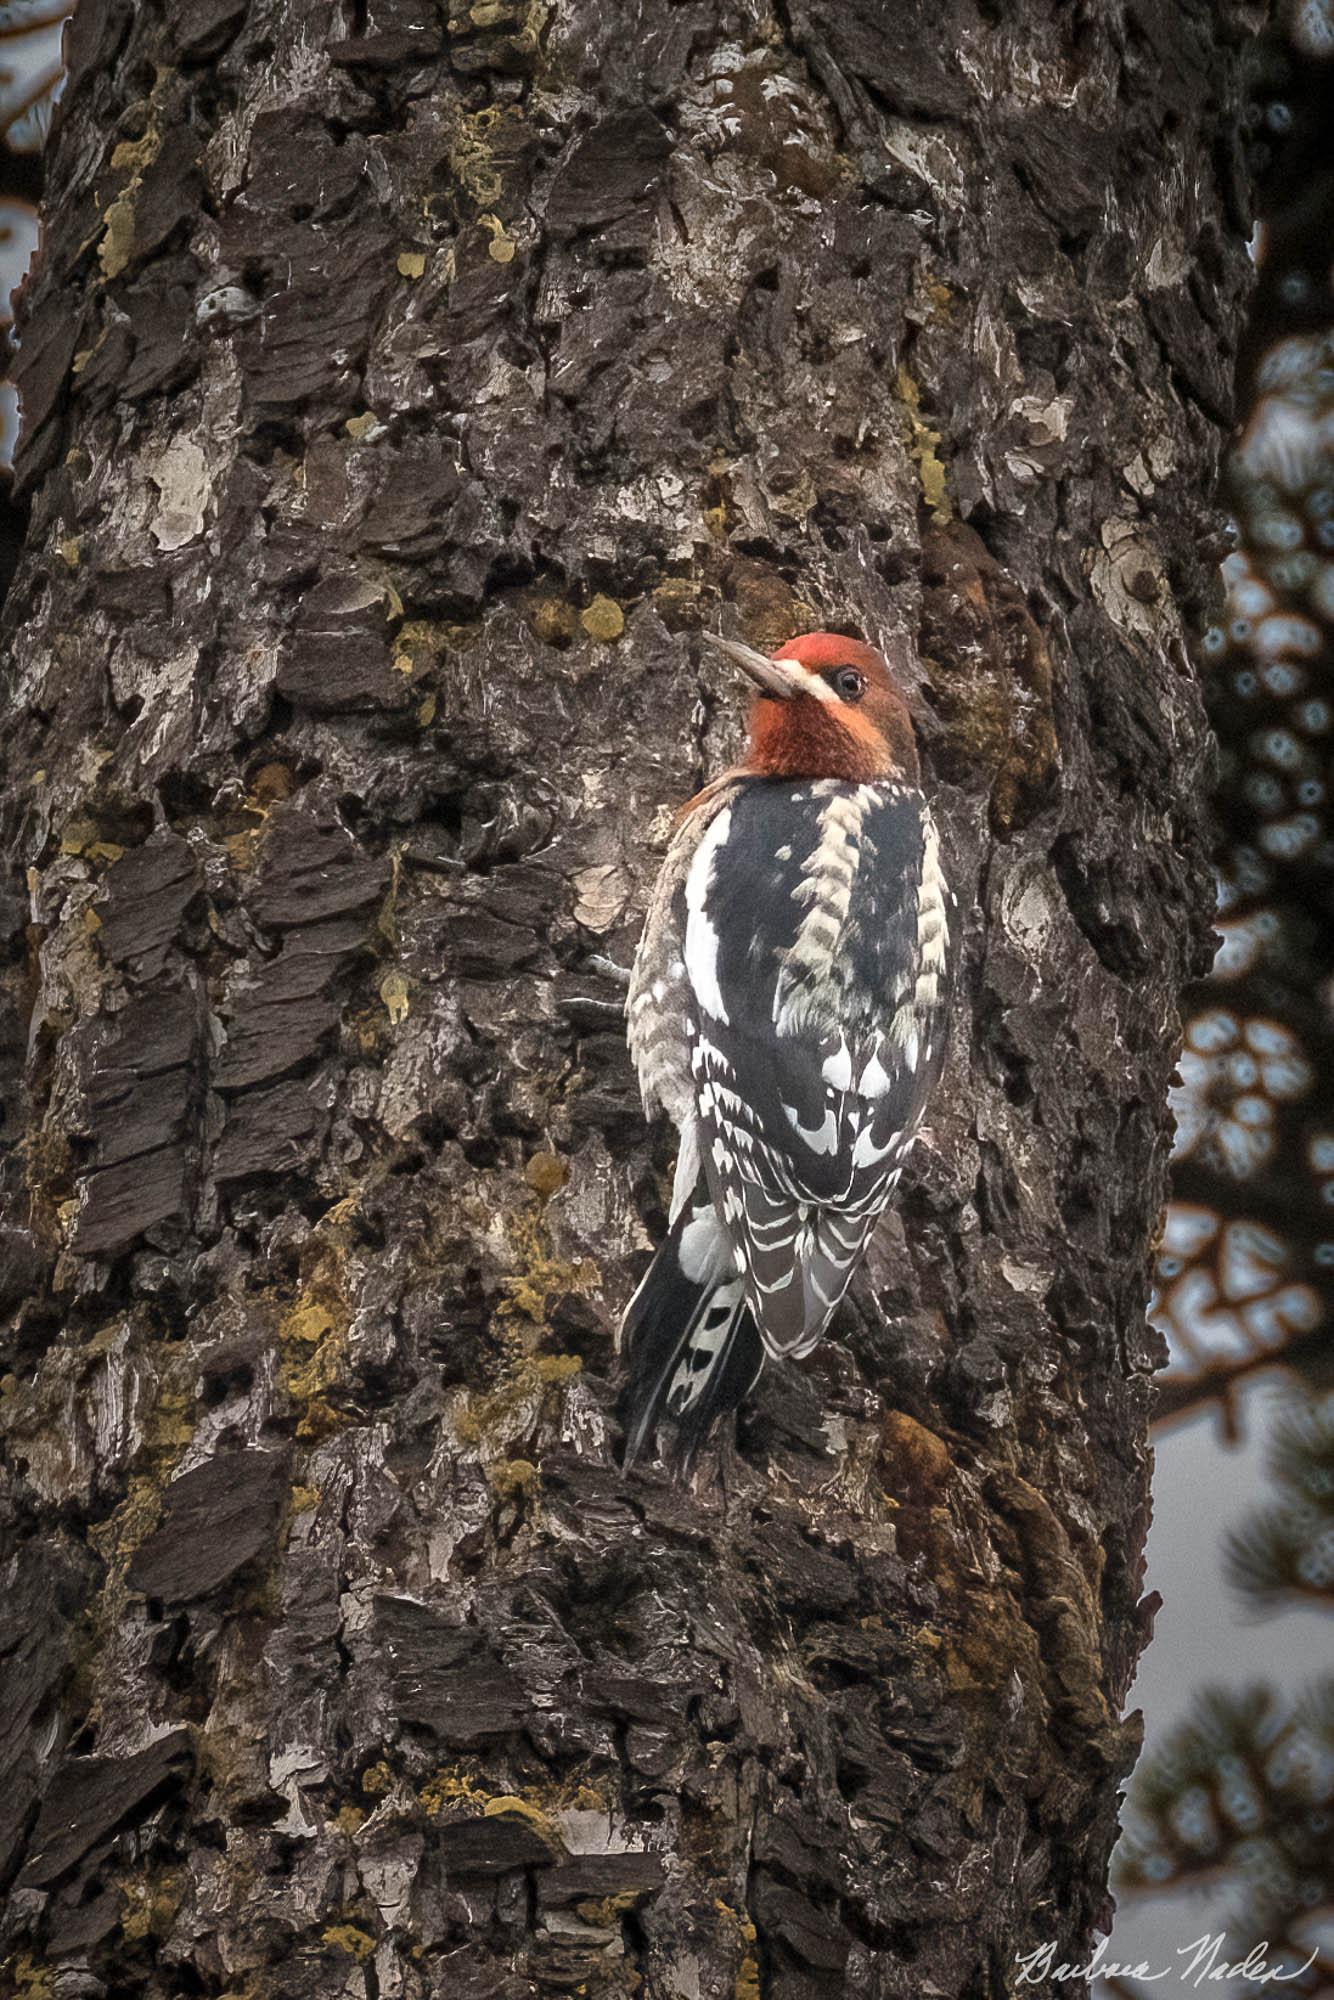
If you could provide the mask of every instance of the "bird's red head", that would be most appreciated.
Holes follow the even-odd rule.
[[[746,767],[762,775],[785,778],[836,778],[858,783],[894,778],[917,785],[921,772],[909,709],[881,654],[870,646],[836,633],[816,632],[789,639],[769,657],[733,641],[712,640],[755,684]]]

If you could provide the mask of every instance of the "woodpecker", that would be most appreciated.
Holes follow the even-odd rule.
[[[715,1420],[746,1397],[768,1357],[803,1357],[818,1343],[892,1194],[943,1061],[957,907],[945,881],[907,704],[877,650],[832,632],[792,638],[772,655],[705,635],[754,685],[744,761],[713,780],[683,809],[653,893],[627,996],[628,1038],[648,1116],[664,1109],[681,1137],[668,1232],[624,1316],[626,1466],[634,1464],[666,1418],[668,1455],[688,1466]]]

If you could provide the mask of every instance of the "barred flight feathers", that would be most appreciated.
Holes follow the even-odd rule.
[[[662,1108],[679,1127],[693,1110],[688,1031],[689,1003],[683,954],[686,880],[699,843],[714,818],[728,806],[734,785],[724,785],[700,795],[678,824],[655,885],[632,972],[626,1007],[628,1044],[639,1078],[646,1115]]]
[[[674,1455],[686,1470],[717,1416],[741,1401],[759,1375],[764,1356],[743,1280],[735,1273],[730,1250],[707,1196],[698,1205],[682,1207],[626,1313],[623,1331],[629,1371],[624,1407],[626,1426],[624,1462],[628,1469],[640,1457],[660,1414],[672,1422]]]

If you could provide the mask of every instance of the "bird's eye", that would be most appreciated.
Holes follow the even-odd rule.
[[[835,671],[831,678],[835,690],[843,701],[850,703],[854,703],[860,700],[866,689],[866,678],[854,668],[846,667]]]

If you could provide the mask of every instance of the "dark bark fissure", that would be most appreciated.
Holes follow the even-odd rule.
[[[1178,991],[1206,960],[1211,890],[1200,816],[1206,739],[1177,606],[1201,593],[1217,527],[1209,496],[1246,259],[1215,159],[1231,128],[1242,20],[1201,6],[1083,10],[1077,35],[1042,9],[528,5],[189,0],[162,19],[114,0],[79,10],[21,356],[30,532],[8,612],[11,713],[3,791],[6,1375],[0,1501],[0,1863],[12,1885],[0,1946],[11,1985],[76,1975],[104,1993],[816,1995],[1001,1994],[1018,1951],[1052,1937],[1073,1957],[1105,1914],[1105,1865],[1136,1730],[1117,1719],[1145,1632],[1147,1241],[1161,1200]],[[691,635],[724,619],[758,644],[822,622],[882,638],[910,673],[967,935],[951,1066],[899,1214],[885,1223],[840,1331],[805,1371],[774,1373],[687,1490],[616,1469],[612,1333],[666,1204],[669,1135],[645,1132],[621,1034],[619,985],[674,806],[736,751],[739,703]],[[1208,250],[1208,314],[1191,281]]]

